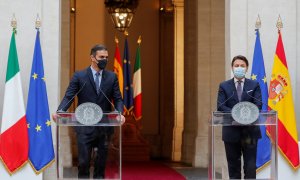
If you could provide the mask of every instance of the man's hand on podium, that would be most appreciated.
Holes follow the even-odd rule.
[[[121,124],[124,124],[126,119],[122,114],[121,117]]]
[[[53,121],[56,123],[57,121],[57,119],[59,115],[57,113],[53,113],[52,116]]]

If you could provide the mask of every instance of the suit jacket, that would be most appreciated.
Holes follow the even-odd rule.
[[[234,105],[235,105],[239,102],[236,89],[235,83],[233,78],[223,82],[219,85],[218,98],[218,111],[230,112]],[[255,139],[261,138],[260,128],[257,126],[223,126],[222,137],[223,141],[231,142],[235,142],[239,141],[242,137],[249,137]],[[241,97],[241,101],[246,101],[254,103],[261,110],[262,105],[261,96],[261,92],[260,87],[258,82],[245,78],[242,95]]]
[[[113,111],[112,106],[105,96],[110,100],[113,100],[116,111],[123,112],[123,103],[122,98],[119,87],[118,79],[115,73],[111,72],[112,71],[103,70],[101,78],[101,82],[100,87],[102,91],[98,96],[93,76],[92,71],[89,67],[81,71],[75,72],[71,80],[67,89],[64,97],[57,110],[67,111],[67,110],[73,102],[72,98],[77,94],[78,100],[78,105],[86,102],[90,102],[94,103],[98,105],[102,108],[103,112],[108,112]],[[96,129],[100,130],[104,128],[94,127],[76,127],[75,129],[77,133],[92,133]],[[105,95],[104,97],[103,92]]]

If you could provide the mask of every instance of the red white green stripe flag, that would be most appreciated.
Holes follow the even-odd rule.
[[[0,155],[3,162],[8,172],[12,174],[22,167],[27,161],[28,157],[28,135],[24,104],[21,82],[21,78],[16,47],[15,36],[15,31],[12,34],[8,59],[6,77],[4,97],[3,112],[1,122],[2,122],[0,140]]]
[[[134,68],[133,83],[133,89],[134,107],[134,116],[136,120],[140,120],[142,116],[142,92],[141,75],[141,64],[140,49],[141,37],[139,37],[137,50],[136,53],[135,64]]]

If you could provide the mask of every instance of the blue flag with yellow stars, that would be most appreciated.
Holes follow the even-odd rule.
[[[51,125],[47,94],[46,87],[46,80],[44,74],[43,61],[39,34],[41,33],[37,30],[33,60],[30,78],[30,81],[28,97],[26,114],[29,138],[29,160],[33,168],[38,175],[41,172],[53,162],[55,157],[52,138]]]
[[[131,73],[130,66],[129,51],[127,38],[126,37],[125,42],[123,58],[123,68],[124,86],[124,91],[123,89],[124,97],[123,99],[124,103],[124,114],[127,115],[131,114],[133,107],[133,90],[131,82]]]
[[[256,30],[256,40],[254,49],[253,62],[251,77],[252,80],[256,80],[259,84],[261,89],[262,99],[262,111],[267,111],[268,109],[267,105],[268,103],[268,91],[267,80],[265,70],[264,62],[260,38],[259,30],[257,28]],[[257,169],[258,169],[262,168],[265,164],[269,162],[271,157],[271,147],[270,140],[266,133],[266,127],[264,126],[260,126],[261,134],[262,134],[262,138],[258,140],[257,149],[257,156],[256,165]]]

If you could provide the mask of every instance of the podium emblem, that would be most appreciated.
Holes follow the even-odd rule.
[[[88,103],[83,103],[78,106],[75,111],[75,114],[76,120],[82,124],[87,125],[94,125],[98,123],[102,118],[103,116],[103,112],[101,108],[101,107],[94,103],[86,102]]]
[[[241,124],[246,125],[250,124],[254,122],[258,119],[259,115],[259,111],[258,107],[254,104],[250,102],[239,102],[232,108],[232,112],[231,112],[233,119],[237,122]]]

